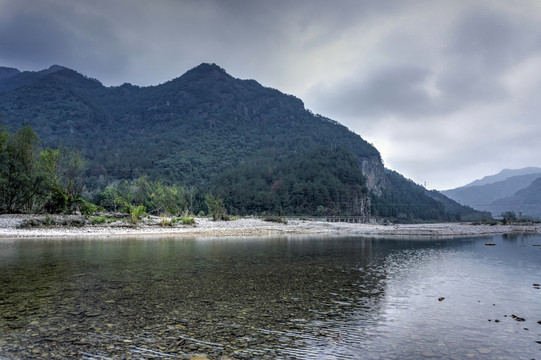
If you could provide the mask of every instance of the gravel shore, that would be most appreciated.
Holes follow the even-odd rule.
[[[121,220],[112,223],[91,225],[88,219],[83,226],[73,226],[82,224],[84,217],[75,215],[51,216],[53,225],[34,227],[20,228],[22,223],[31,219],[42,220],[45,215],[0,215],[0,238],[16,238],[20,237],[35,238],[68,237],[100,237],[123,236],[174,236],[197,237],[260,236],[305,235],[368,236],[397,237],[444,237],[475,236],[506,233],[541,233],[541,224],[488,225],[490,224],[475,225],[463,223],[417,224],[395,224],[389,225],[371,224],[338,223],[318,221],[298,220],[288,220],[287,224],[276,222],[271,222],[253,218],[245,218],[229,221],[213,221],[207,218],[195,218],[195,225],[182,225],[178,223],[171,226],[161,226],[161,218],[155,217],[147,218],[135,225]]]

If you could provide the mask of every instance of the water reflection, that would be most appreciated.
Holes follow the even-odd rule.
[[[21,240],[0,242],[0,357],[15,358],[190,358],[199,353],[211,358],[383,358],[533,358],[540,356],[541,328],[540,291],[532,285],[541,282],[541,250],[533,245],[540,242],[540,237],[519,237],[417,241],[356,238],[229,239],[61,240]],[[483,246],[488,241],[496,243],[494,247]]]

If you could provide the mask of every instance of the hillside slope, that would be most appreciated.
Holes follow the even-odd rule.
[[[328,213],[335,209],[351,214],[395,217],[407,213],[410,220],[440,220],[457,219],[456,214],[449,214],[442,203],[426,195],[421,187],[392,172],[385,171],[378,149],[336,121],[311,113],[298,98],[261,85],[255,81],[235,79],[215,64],[201,64],[177,78],[157,86],[143,87],[126,84],[116,87],[105,87],[100,82],[58,65],[39,72],[19,72],[6,69],[7,76],[0,78],[0,113],[10,129],[16,129],[23,122],[33,128],[46,144],[54,146],[63,145],[80,149],[88,160],[87,187],[90,192],[95,192],[120,179],[134,179],[144,175],[169,183],[178,183],[208,191],[221,191],[224,197],[230,196],[229,208],[240,211],[245,206],[234,201],[233,185],[224,190],[223,180],[227,178],[247,185],[243,188],[255,211],[291,208],[295,213],[323,211]],[[301,193],[317,202],[293,204],[276,203],[275,182],[287,178],[291,187],[281,198],[299,199]],[[321,167],[323,163],[330,170],[306,176],[294,167]],[[338,153],[345,161],[334,160]],[[332,177],[332,184],[324,176]],[[259,182],[250,181],[259,177]]]
[[[519,215],[539,219],[541,219],[541,177],[539,177],[528,186],[512,195],[495,201],[490,206],[490,210],[493,214],[498,215],[508,211],[512,211]]]
[[[470,206],[477,209],[485,211],[491,211],[491,205],[494,201],[513,195],[518,191],[527,187],[535,180],[541,176],[541,173],[535,173],[510,177],[502,181],[481,185],[460,187],[455,189],[442,191],[443,194],[452,199],[464,205]]]

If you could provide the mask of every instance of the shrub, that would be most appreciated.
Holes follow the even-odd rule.
[[[173,222],[174,221],[169,219],[165,216],[161,216],[160,223],[161,226],[163,227],[172,226]]]
[[[216,221],[221,220],[226,221],[230,220],[229,216],[228,216],[222,199],[215,197],[211,194],[207,194],[205,201],[209,212],[212,216],[213,220]]]
[[[131,222],[134,224],[138,222],[142,216],[146,214],[146,207],[142,205],[140,205],[132,209],[131,213],[130,211],[131,218]]]
[[[136,224],[140,219],[142,216],[146,214],[146,207],[142,205],[136,206],[134,206],[128,203],[126,203],[124,207],[124,211],[130,215],[130,220],[132,224]]]
[[[105,215],[103,215],[101,216],[93,217],[91,220],[91,224],[93,225],[106,223],[107,221],[107,219]]]
[[[186,217],[182,217],[181,220],[183,225],[194,225],[195,223],[195,218],[190,216],[184,216]]]
[[[54,220],[50,214],[46,214],[44,218],[41,221],[43,225],[48,226],[54,225]]]
[[[88,216],[95,214],[98,210],[98,206],[95,205],[81,198],[78,199],[81,214]]]

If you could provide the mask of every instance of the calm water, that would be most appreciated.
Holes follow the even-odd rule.
[[[541,246],[541,236],[497,236],[446,240],[397,240],[354,238],[231,239],[201,240],[192,239],[0,240],[0,359],[54,358],[103,359],[189,359],[197,355],[225,359],[350,359],[541,359],[541,289],[533,284],[541,284]]]

